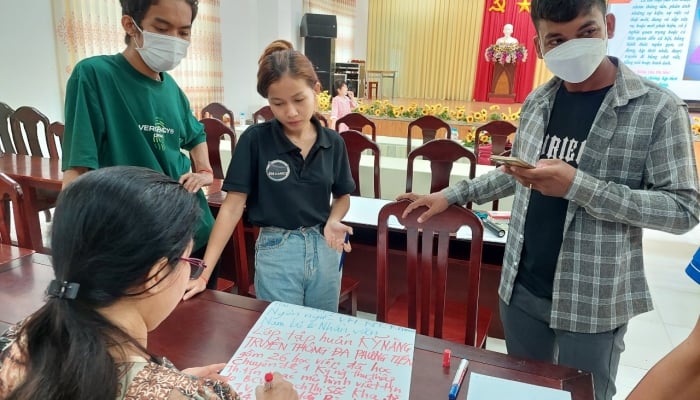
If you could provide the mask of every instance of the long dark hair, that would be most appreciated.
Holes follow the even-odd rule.
[[[53,266],[57,280],[78,283],[80,287],[76,299],[48,298],[46,304],[29,318],[18,334],[19,343],[26,365],[25,380],[9,395],[8,399],[115,399],[120,376],[111,351],[123,351],[126,346],[139,346],[136,341],[96,311],[111,305],[128,295],[129,290],[145,282],[153,265],[165,257],[172,272],[189,244],[201,212],[195,197],[171,178],[146,168],[134,167],[109,167],[86,173],[63,190],[58,199],[52,231]]]

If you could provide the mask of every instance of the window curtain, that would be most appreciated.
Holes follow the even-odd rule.
[[[305,13],[323,14],[336,15],[337,23],[337,37],[335,40],[335,62],[348,62],[355,58],[353,54],[354,50],[354,36],[355,26],[356,0],[305,0],[304,9]]]
[[[124,38],[125,33],[121,25],[121,6],[117,0],[57,0],[52,2],[59,70],[62,95],[65,96],[65,86],[75,64],[84,58],[96,55],[119,53],[125,48]],[[171,73],[188,97],[195,115],[199,116],[202,108],[210,103],[223,101],[223,92],[219,0],[200,0],[198,14],[194,22],[192,32],[192,40],[187,56],[179,66]]]
[[[498,38],[503,36],[503,26],[508,23],[512,24],[514,29],[512,36],[527,48],[528,56],[526,62],[517,64],[516,68],[514,88],[516,102],[523,102],[533,87],[533,79],[537,63],[537,58],[533,39],[536,34],[535,28],[531,21],[529,10],[529,1],[520,2],[501,0],[484,0],[483,26],[478,53],[478,59],[474,97],[475,101],[486,101],[490,88],[494,67],[493,62],[486,61],[483,55],[487,47],[495,43]]]
[[[484,10],[472,0],[370,0],[369,6],[367,68],[373,70],[396,70],[395,91],[397,97],[456,100],[471,100],[474,89],[477,61],[484,58],[479,52],[479,38],[481,30]]]

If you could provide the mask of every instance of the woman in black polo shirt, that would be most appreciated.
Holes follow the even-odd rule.
[[[341,278],[339,263],[341,250],[351,250],[345,239],[353,230],[340,222],[349,208],[350,194],[355,189],[344,143],[337,133],[320,125],[314,114],[316,107],[315,89],[318,80],[311,63],[303,54],[294,50],[289,42],[278,40],[268,46],[259,60],[257,91],[267,99],[276,119],[249,127],[238,142],[222,188],[228,193],[219,211],[204,258],[208,265],[214,265],[245,209],[252,224],[262,227],[256,245],[255,285],[257,298],[272,301],[281,301],[337,312]],[[192,282],[185,299],[203,290],[204,282]]]

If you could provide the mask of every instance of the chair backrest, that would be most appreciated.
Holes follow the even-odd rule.
[[[449,181],[451,172],[454,162],[462,158],[467,158],[469,161],[469,179],[473,179],[476,175],[476,169],[477,159],[474,153],[460,144],[450,139],[435,139],[411,151],[407,159],[406,193],[411,192],[412,190],[414,163],[415,159],[420,156],[424,159],[430,161],[431,175],[431,182],[430,193],[437,192],[449,186]]]
[[[237,294],[243,296],[252,296],[251,289],[252,282],[251,282],[249,274],[249,265],[247,253],[244,218],[240,217],[238,222],[231,237],[231,239],[236,259],[235,266],[236,283],[237,289]],[[252,230],[253,240],[256,240],[259,232],[259,228],[255,227]]]
[[[206,134],[206,138],[208,149],[209,159],[215,179],[224,179],[225,174],[223,169],[220,152],[220,147],[223,137],[228,136],[230,144],[230,150],[232,156],[235,149],[236,139],[236,134],[234,130],[223,123],[220,119],[212,118],[204,118],[200,121],[204,126],[204,130]],[[193,165],[193,171],[197,170],[196,166]]]
[[[467,292],[467,302],[465,343],[472,346],[476,345],[478,309],[478,294],[483,244],[483,226],[481,220],[471,211],[456,205],[452,205],[442,213],[433,216],[422,224],[416,220],[427,209],[419,208],[410,213],[405,219],[401,216],[411,201],[404,200],[386,205],[379,211],[377,249],[377,321],[388,322],[389,301],[388,258],[388,218],[393,215],[406,230],[406,266],[408,305],[408,326],[415,329],[421,334],[441,338],[443,334],[443,322],[445,318],[448,254],[450,239],[462,226],[470,227],[472,236],[467,266],[467,280],[463,286]],[[434,256],[434,244],[437,237],[437,257]],[[430,322],[433,316],[434,320],[432,328]],[[423,243],[419,251],[418,242]]]
[[[33,107],[23,106],[15,110],[10,119],[14,143],[17,154],[46,157],[51,158],[59,158],[57,147],[53,136],[49,131],[49,119],[42,113]],[[44,153],[41,148],[39,138],[40,133],[44,135],[44,139],[48,149],[48,154]],[[43,125],[43,132],[40,131],[39,125]],[[25,137],[29,147],[25,144]]]
[[[318,112],[315,112],[314,116],[318,119],[323,126],[328,127],[329,127],[329,124],[327,119],[325,116]]]
[[[376,142],[376,127],[375,123],[363,115],[359,113],[349,113],[342,117],[337,120],[335,126],[335,130],[339,132],[340,124],[343,123],[351,130],[362,132],[365,126],[370,126],[371,130],[372,137],[372,141]]]
[[[29,249],[33,248],[28,230],[29,224],[27,218],[26,209],[24,203],[24,196],[20,185],[15,181],[4,173],[0,173],[0,199],[3,203],[9,199],[12,206],[12,211],[14,219],[14,223],[18,246]],[[12,244],[10,235],[9,215],[4,215],[9,209],[3,204],[0,208],[0,243],[5,244]]]
[[[253,119],[252,124],[256,124],[260,122],[264,122],[270,120],[274,118],[274,115],[269,105],[267,105],[262,107],[253,113]]]
[[[352,129],[339,133],[345,143],[350,165],[351,173],[356,186],[355,191],[351,195],[360,196],[360,182],[359,173],[361,156],[364,150],[368,149],[372,151],[374,156],[374,198],[381,199],[380,168],[380,148],[375,142],[367,138],[363,133]]]
[[[58,138],[60,146],[62,147],[65,128],[65,126],[62,122],[54,121],[56,122],[52,122],[49,126],[49,132],[52,136],[52,140],[54,136]]]
[[[0,102],[0,143],[2,146],[2,152],[15,154],[16,152],[13,142],[10,129],[10,116],[14,111],[11,107],[4,103]]]
[[[413,127],[417,127],[421,129],[422,141],[425,143],[438,137],[438,132],[441,128],[445,130],[445,134],[444,138],[449,138],[451,133],[451,126],[446,122],[432,115],[425,115],[409,123],[407,133],[407,155],[411,152],[412,148],[411,141],[412,131]]]
[[[233,127],[235,124],[234,115],[232,111],[222,104],[217,102],[213,102],[204,107],[201,111],[201,118],[214,118],[220,120],[229,126]],[[226,119],[228,119],[228,124],[226,120]]]
[[[479,154],[479,145],[480,141],[479,139],[481,135],[487,135],[491,137],[492,153],[494,155],[502,155],[506,150],[506,144],[510,135],[517,131],[517,127],[509,122],[498,120],[496,121],[492,121],[477,128],[475,134],[475,139],[474,150],[475,154]]]

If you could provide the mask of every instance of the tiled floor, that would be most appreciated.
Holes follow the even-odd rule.
[[[700,245],[700,225],[690,232],[679,236],[645,229],[644,238],[644,250],[646,271],[655,307],[654,311],[635,317],[630,321],[625,339],[626,349],[622,355],[617,378],[618,393],[614,399],[619,400],[624,399],[650,367],[688,336],[700,316],[700,287],[685,274],[684,270],[692,256]],[[497,339],[489,338],[487,342],[487,349],[506,353],[505,341]],[[360,318],[375,319],[373,314],[358,312]],[[47,237],[50,226],[43,226],[43,232]]]

